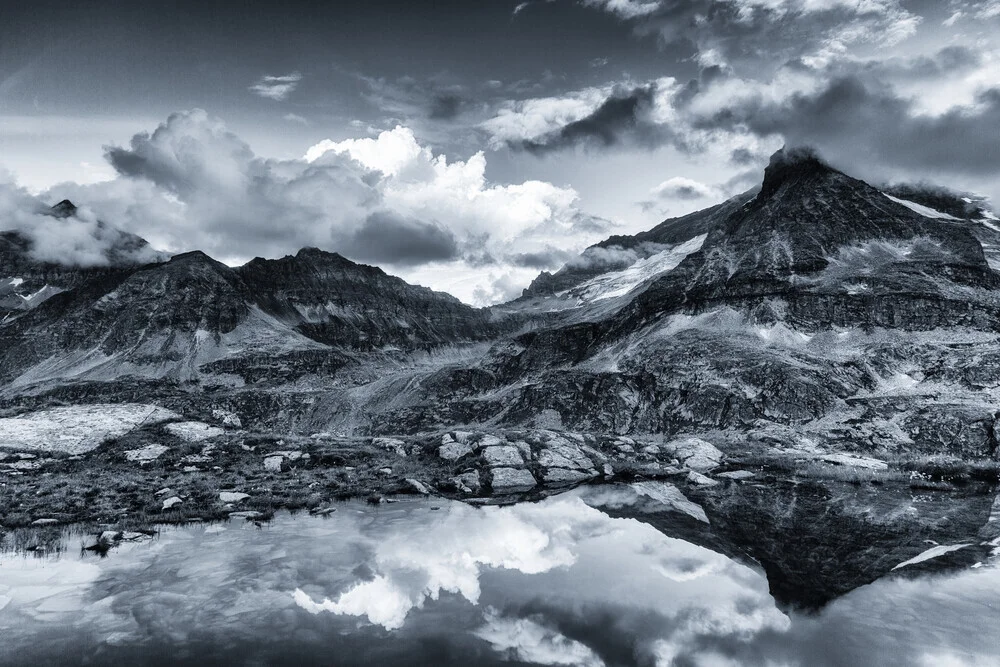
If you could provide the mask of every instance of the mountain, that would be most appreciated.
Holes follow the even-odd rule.
[[[404,280],[385,274],[380,268],[357,264],[339,255],[307,247],[295,255],[273,260],[257,258],[236,270],[254,296],[254,300],[261,309],[312,339],[325,344],[375,349],[390,345],[408,348],[444,344],[460,340],[488,339],[494,332],[488,317],[447,294],[407,284]]]
[[[123,271],[151,261],[162,261],[167,255],[153,250],[145,239],[98,221],[95,226],[105,247],[102,261],[84,266],[60,264],[38,259],[35,255],[35,243],[30,234],[16,230],[0,231],[0,320],[8,319],[23,311],[29,310],[58,293],[76,287],[93,278],[117,275]],[[40,213],[61,221],[66,225],[80,224],[75,219],[78,209],[71,201],[64,200]]]
[[[809,152],[780,152],[773,157],[758,191],[687,218],[694,223],[685,234],[677,220],[667,222],[677,233],[660,239],[693,244],[673,268],[636,282],[628,293],[603,300],[568,299],[575,287],[543,298],[564,300],[561,308],[532,309],[533,296],[502,308],[536,313],[539,324],[531,331],[501,341],[474,365],[436,375],[422,403],[387,417],[397,428],[422,429],[433,427],[426,415],[444,413],[474,422],[487,419],[506,424],[556,424],[573,429],[615,433],[720,434],[747,446],[776,441],[807,447],[830,446],[897,455],[904,451],[990,457],[997,447],[993,426],[1000,348],[997,344],[1000,281],[984,255],[985,239],[998,239],[988,220],[932,218],[831,167]],[[634,236],[598,247],[635,247]],[[587,275],[583,284],[623,271],[614,265],[611,272]]]
[[[256,259],[241,267],[230,268],[196,252],[162,263],[95,275],[0,325],[0,378],[9,401],[28,395],[83,399],[161,394],[169,401],[210,402],[237,408],[254,427],[292,432],[413,433],[461,425],[552,426],[614,434],[695,434],[751,449],[779,442],[791,447],[859,450],[887,457],[916,452],[990,457],[997,447],[993,424],[1000,373],[1000,277],[990,265],[1000,232],[981,205],[962,209],[964,217],[932,208],[933,203],[958,212],[955,200],[875,187],[833,168],[810,151],[789,149],[774,154],[758,187],[704,211],[669,220],[635,236],[616,236],[594,246],[554,275],[541,275],[519,300],[482,310],[330,253],[311,248],[281,259]]]
[[[272,364],[276,357],[306,353],[337,357],[339,366],[346,353],[383,351],[387,348],[410,350],[488,337],[493,328],[486,315],[447,295],[411,285],[376,268],[356,264],[336,254],[306,248],[293,257],[271,260],[258,259],[233,269],[197,251],[176,255],[167,262],[95,275],[0,327],[0,377],[17,389],[34,385],[49,386],[67,381],[112,381],[124,378],[170,378],[183,381],[222,374],[239,378],[239,371]]]

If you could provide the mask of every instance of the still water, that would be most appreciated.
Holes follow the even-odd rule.
[[[0,554],[0,664],[248,665],[1000,665],[1000,568],[988,566],[917,578],[885,578],[841,596],[815,614],[780,611],[759,568],[662,533],[648,523],[649,504],[634,503],[634,489],[601,489],[581,489],[535,503],[481,508],[440,500],[416,500],[375,507],[345,502],[327,517],[281,515],[261,528],[247,522],[162,528],[156,539],[113,548],[104,559],[79,549],[94,537],[66,531],[63,553],[41,557],[23,552]]]

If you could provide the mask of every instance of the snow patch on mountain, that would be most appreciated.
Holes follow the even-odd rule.
[[[625,269],[600,275],[562,293],[579,298],[586,302],[591,302],[623,296],[647,281],[673,269],[687,256],[700,250],[708,234],[702,234],[683,243],[675,245],[644,259],[640,259]]]
[[[935,546],[910,559],[896,565],[892,570],[896,570],[907,566],[920,563],[966,547],[970,546],[970,542],[951,545],[941,545]]]
[[[961,219],[951,215],[923,205],[883,193],[884,196],[893,201],[904,206],[917,213],[927,218],[957,221]]]
[[[72,454],[78,454],[92,450],[107,440],[120,437],[136,428],[181,418],[178,414],[154,404],[101,404],[59,407],[30,413],[11,418],[0,419],[0,447],[24,450],[60,451]]]

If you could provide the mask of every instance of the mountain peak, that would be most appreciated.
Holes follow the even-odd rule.
[[[806,146],[797,146],[793,147],[784,147],[773,154],[764,172],[764,178],[760,193],[762,197],[770,196],[784,183],[793,179],[827,173],[832,173],[836,171],[825,162],[813,148]]]
[[[50,214],[53,216],[61,219],[71,217],[76,214],[77,208],[69,199],[64,199],[50,208]]]

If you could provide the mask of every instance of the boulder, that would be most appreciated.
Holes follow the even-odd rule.
[[[126,460],[142,464],[150,462],[157,459],[164,453],[170,449],[162,444],[151,444],[138,449],[124,451]]]
[[[219,492],[219,500],[225,503],[237,503],[250,497],[249,494],[238,492]]]
[[[443,444],[438,448],[438,453],[441,458],[450,461],[455,461],[473,452],[473,447],[466,443],[457,441]]]
[[[522,456],[525,461],[530,461],[532,458],[532,452],[530,444],[523,440],[518,440],[510,444],[518,449]]]
[[[505,444],[504,440],[494,435],[487,434],[482,436],[477,443],[480,448],[483,448],[497,446]]]
[[[716,477],[726,479],[734,480],[738,481],[750,479],[755,477],[755,473],[745,470],[736,470],[734,471],[729,471],[717,474]]]
[[[546,484],[553,485],[561,485],[579,483],[599,476],[597,472],[592,469],[589,471],[579,469],[557,468],[547,468],[543,475],[543,480]]]
[[[672,441],[666,446],[680,461],[683,466],[691,470],[702,473],[709,471],[718,466],[723,458],[723,453],[709,442],[698,438],[690,437]]]
[[[837,465],[843,465],[870,470],[883,471],[888,469],[888,464],[884,461],[877,459],[856,456],[840,453],[827,454],[822,457],[822,461]]]
[[[421,495],[430,495],[430,491],[425,484],[415,479],[408,478],[404,481],[416,492]]]
[[[686,479],[690,483],[699,486],[713,486],[719,484],[718,481],[698,472],[692,470],[688,474]]]
[[[544,467],[552,467],[572,469],[593,470],[593,463],[590,458],[585,455],[578,446],[560,438],[555,438],[545,444],[538,456],[538,463]]]
[[[202,422],[194,421],[169,423],[164,428],[166,431],[186,442],[199,442],[224,434],[223,429]]]
[[[392,452],[400,456],[405,457],[407,454],[404,441],[393,438],[379,437],[372,440],[372,446]]]
[[[521,466],[525,463],[518,448],[512,445],[494,445],[483,448],[482,456],[486,463],[492,467],[498,466],[511,467]]]
[[[278,455],[276,456],[269,456],[264,458],[264,466],[265,470],[273,472],[280,472],[285,457]]]
[[[172,496],[164,500],[162,504],[162,510],[167,510],[172,508],[182,503],[183,501],[180,497],[176,496]]]
[[[238,429],[242,428],[242,424],[240,418],[235,413],[221,409],[213,409],[212,414],[213,418],[220,422],[226,427]]]
[[[480,492],[481,488],[481,483],[478,471],[470,471],[452,478],[452,481],[460,491],[464,493],[475,494]]]
[[[491,470],[491,485],[494,493],[516,493],[530,490],[538,484],[535,479],[529,471],[523,469],[506,467],[498,467]]]
[[[630,486],[633,490],[674,510],[687,515],[701,522],[709,523],[709,520],[703,508],[689,499],[674,485],[666,482],[652,481],[635,482]]]

